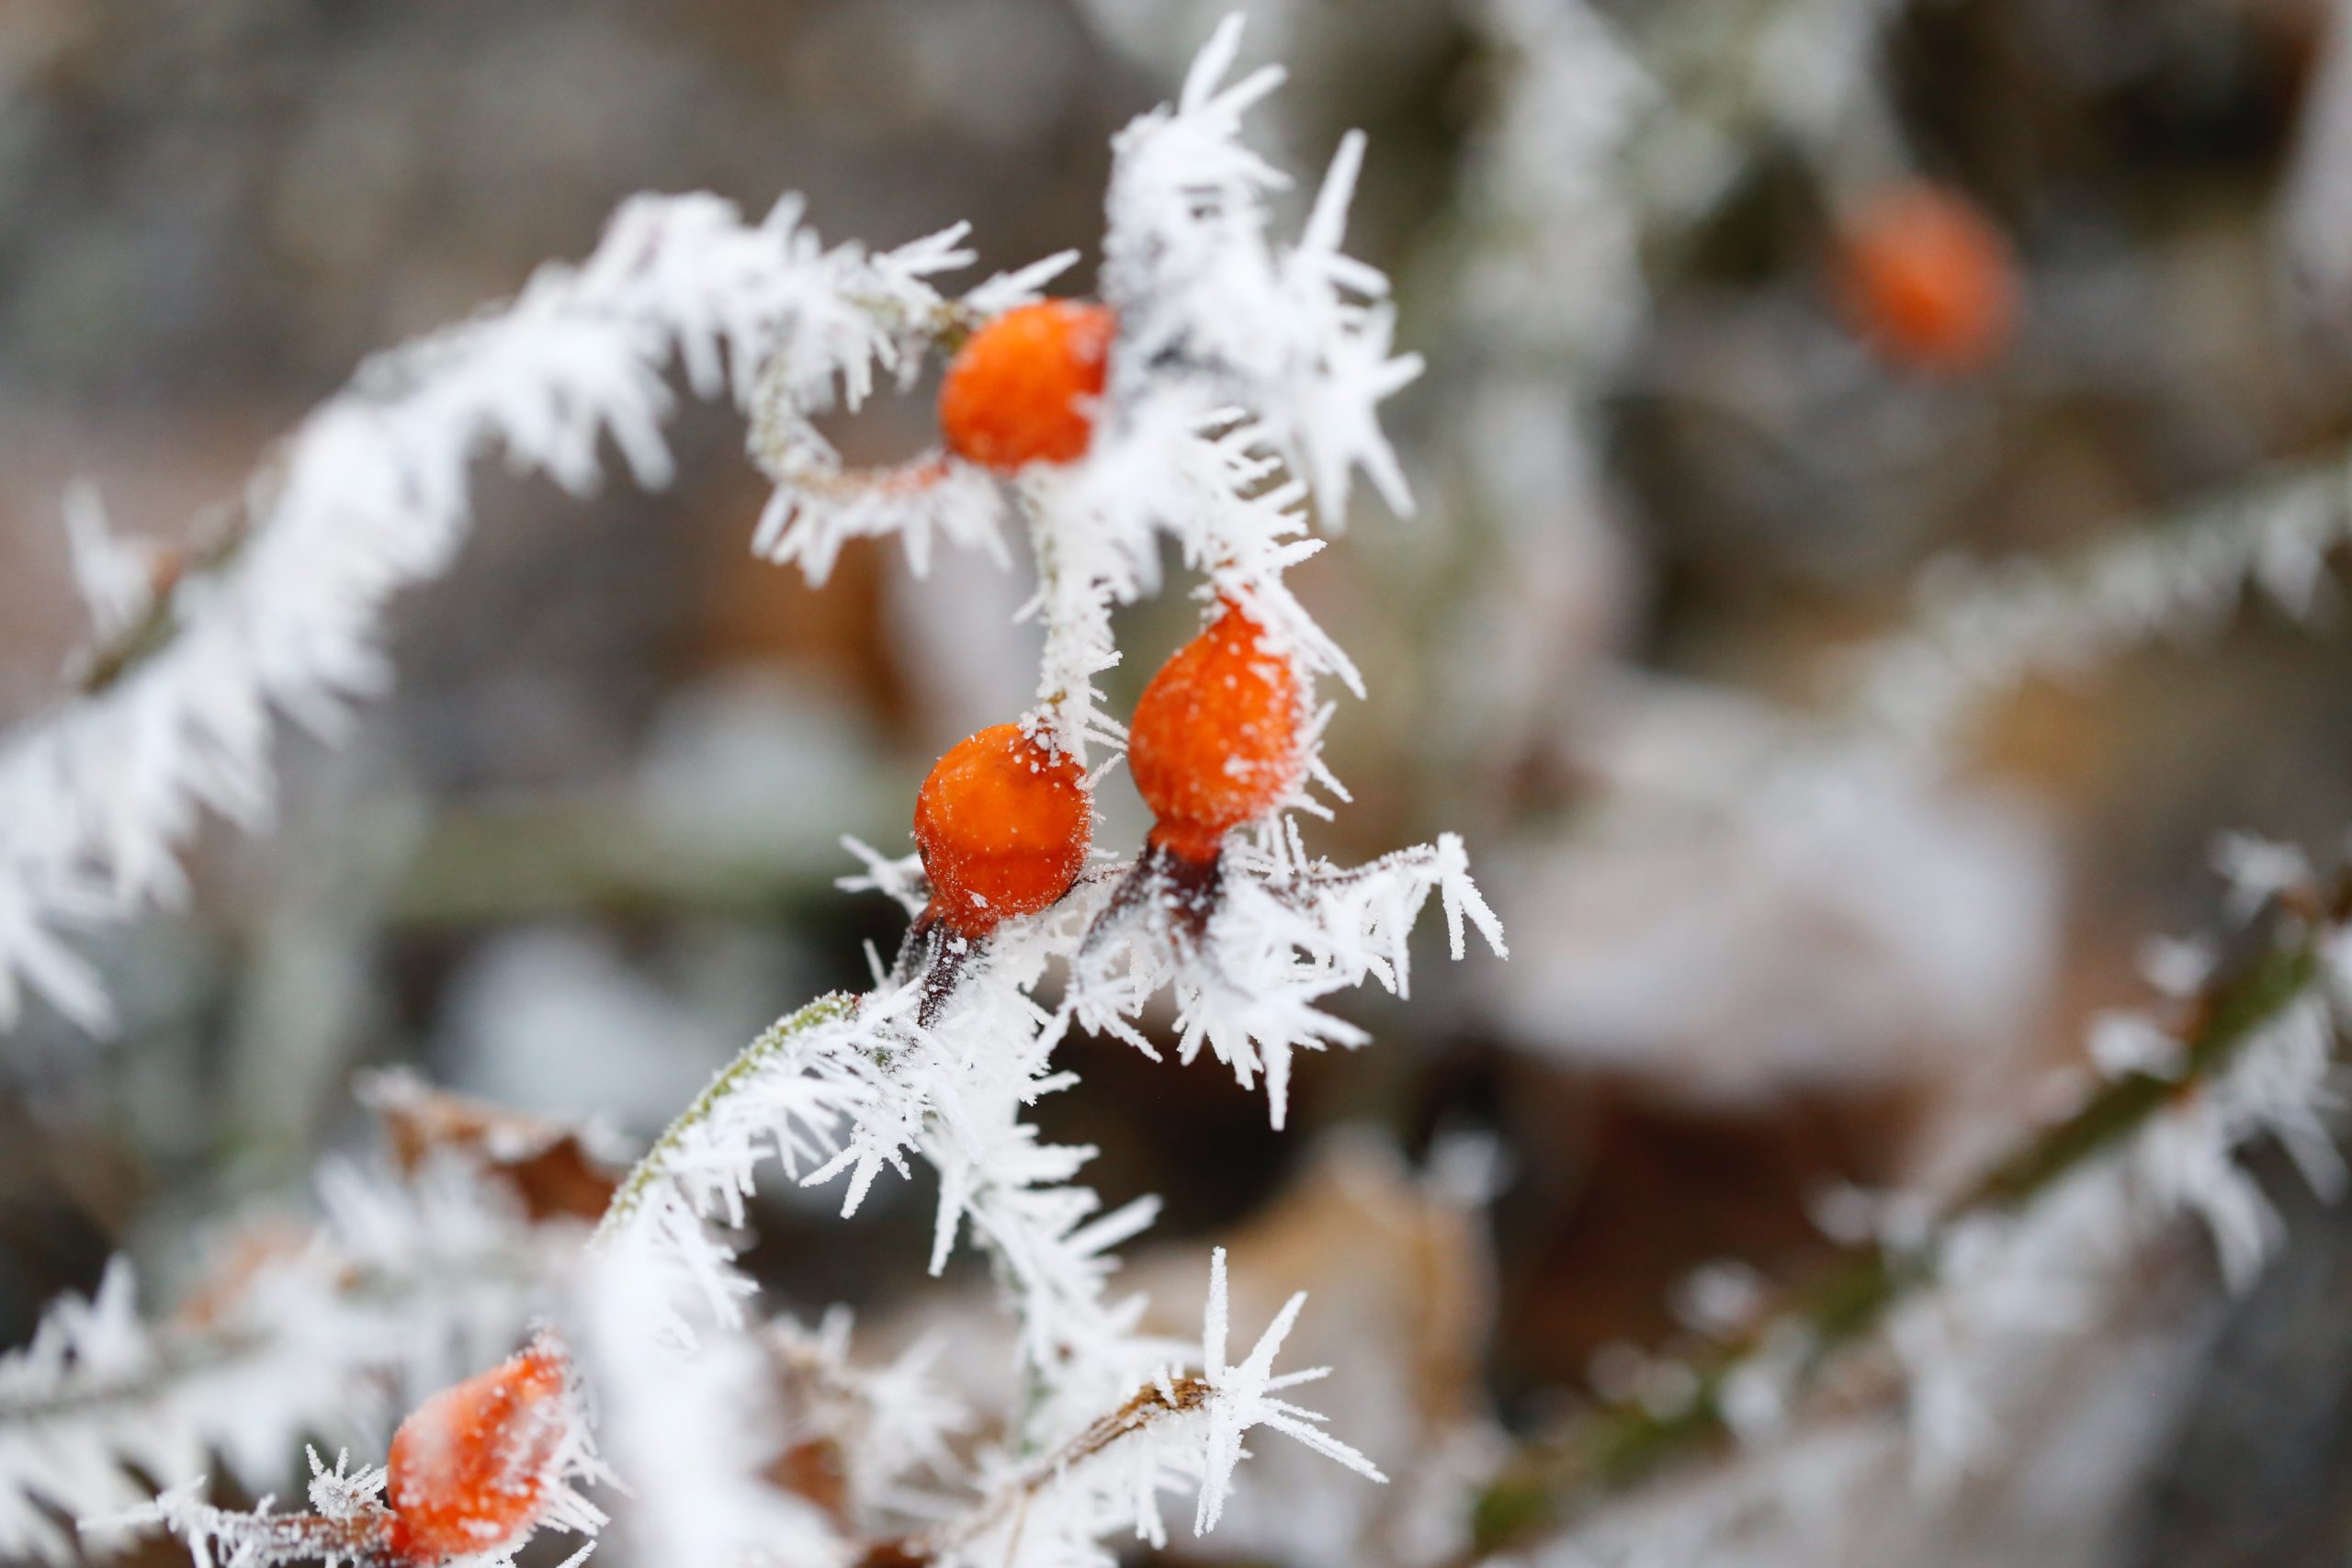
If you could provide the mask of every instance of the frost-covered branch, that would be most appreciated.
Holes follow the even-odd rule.
[[[1835,660],[1821,709],[1757,731],[1747,724],[1682,729],[1674,752],[1660,749],[1609,783],[1628,803],[1777,818],[1847,790],[1947,773],[1976,725],[2000,699],[2035,679],[2086,681],[2114,660],[2154,644],[2210,638],[2259,594],[2303,625],[2322,625],[2338,601],[2328,558],[2352,534],[2352,457],[2341,452],[2226,491],[2172,515],[2125,525],[2057,559],[2021,559],[1992,565],[1944,560],[1924,572],[1916,614],[1893,630]]]
[[[910,372],[940,299],[928,276],[968,261],[953,231],[888,254],[820,245],[790,199],[753,224],[715,197],[636,197],[618,210],[595,253],[579,266],[545,266],[507,307],[368,362],[346,390],[305,418],[248,487],[232,523],[174,572],[158,570],[147,547],[116,538],[86,495],[71,506],[76,567],[97,631],[76,692],[21,728],[0,749],[0,1027],[13,1020],[27,987],[94,1031],[112,1016],[97,976],[62,933],[186,897],[178,852],[207,810],[257,829],[273,811],[271,742],[280,715],[330,739],[345,728],[349,705],[389,684],[379,626],[390,596],[447,569],[471,523],[470,465],[489,454],[583,495],[601,481],[607,437],[638,483],[659,488],[672,477],[662,423],[673,401],[666,377],[674,357],[695,394],[751,406],[761,389],[784,386],[802,406],[861,400],[878,374]]]
[[[857,1075],[823,1028],[854,1016],[857,1001],[843,992],[818,998],[771,1026],[732,1060],[659,1137],[621,1182],[599,1226],[599,1239],[631,1221],[670,1182],[689,1189],[707,1180],[713,1168],[731,1173],[758,1159],[761,1140],[776,1136],[778,1155],[796,1176],[797,1160],[813,1152],[802,1137],[818,1137],[827,1156],[837,1146],[835,1100],[818,1089],[790,1121],[777,1120],[771,1103],[757,1124],[745,1129],[730,1120],[745,1104],[768,1099],[759,1091],[764,1078],[793,1083],[839,1077],[831,1091],[844,1109],[852,1102]],[[740,1224],[740,1200],[750,1189],[738,1187],[729,1213]],[[714,1149],[728,1149],[729,1157],[713,1159]]]
[[[2326,557],[2352,534],[2352,463],[2339,454],[2223,492],[2173,517],[2124,526],[2064,559],[1977,567],[1947,561],[1925,574],[1917,615],[1893,636],[1858,651],[1851,660],[1850,716],[1871,730],[1930,753],[1949,748],[1984,706],[2030,677],[2079,675],[2147,642],[2206,636],[2259,591],[2298,621],[2314,622],[2336,603]]]
[[[1148,1040],[1129,1021],[1165,987],[1176,998],[1179,1061],[1190,1064],[1204,1044],[1246,1089],[1263,1076],[1273,1126],[1283,1125],[1294,1051],[1363,1044],[1363,1032],[1316,1005],[1322,998],[1374,981],[1398,997],[1409,990],[1408,935],[1430,894],[1440,896],[1453,959],[1466,955],[1465,925],[1474,926],[1498,956],[1507,952],[1500,925],[1469,878],[1464,846],[1453,834],[1361,867],[1344,868],[1307,855],[1294,822],[1283,818],[1242,845],[1229,846],[1221,864],[1222,903],[1201,945],[1192,943],[1167,902],[1148,900],[1131,910],[1081,957],[1073,1001],[1079,1021],[1157,1055]]]
[[[932,1270],[940,1270],[964,1225],[995,1259],[1022,1322],[1024,1359],[1078,1407],[1099,1406],[1102,1390],[1135,1382],[1166,1348],[1132,1335],[1141,1303],[1105,1303],[1106,1249],[1148,1224],[1157,1209],[1148,1200],[1100,1217],[1097,1196],[1069,1180],[1093,1151],[1043,1144],[1025,1118],[1028,1103],[1073,1081],[1047,1064],[1061,1027],[1029,1002],[1021,986],[1035,979],[997,957],[970,976],[935,1030],[918,1023],[919,982],[858,998],[828,998],[781,1021],[723,1072],[625,1183],[599,1235],[605,1247],[635,1235],[725,1323],[736,1320],[735,1300],[748,1292],[725,1241],[706,1228],[707,1216],[740,1224],[759,1167],[774,1156],[791,1176],[811,1185],[846,1175],[843,1214],[854,1214],[885,1168],[906,1174],[911,1154],[938,1171],[940,1193]]]
[[[1842,1256],[1775,1309],[1758,1313],[1710,1350],[1686,1361],[1661,1363],[1654,1387],[1597,1408],[1490,1485],[1478,1501],[1481,1548],[1500,1551],[1578,1518],[1600,1500],[1679,1458],[1727,1438],[1782,1430],[1799,1396],[1838,1363],[1842,1353],[1890,1331],[1903,1351],[1923,1307],[1939,1293],[1958,1292],[1982,1325],[1989,1306],[1970,1291],[2049,1289],[2034,1224],[2091,1214],[2112,1242],[2114,1225],[2164,1218],[2188,1208],[2207,1221],[2229,1280],[2242,1285],[2272,1240],[2268,1206],[2235,1156],[2245,1145],[2270,1137],[2283,1143],[2324,1191],[2341,1184],[2342,1173],[2319,1116],[2335,1102],[2337,1012],[2352,996],[2352,881],[2327,901],[2293,879],[2265,888],[2271,922],[2256,952],[2179,1004],[2176,1019],[2104,1019],[2092,1044],[2106,1075],[2064,1113],[2042,1124],[1941,1203],[1915,1200],[1886,1205],[1842,1243]],[[1939,1393],[1934,1366],[1913,1364],[1920,1399]],[[1920,1440],[1937,1441],[1932,1404],[1914,1413],[1931,1425]],[[2100,1201],[2078,1201],[2100,1180],[2113,1184]]]

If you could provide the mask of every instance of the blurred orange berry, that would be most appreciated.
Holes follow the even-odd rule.
[[[1263,649],[1263,629],[1228,601],[1213,625],[1170,657],[1149,682],[1135,708],[1127,758],[1137,789],[1157,818],[1150,841],[1181,858],[1193,862],[1215,861],[1223,834],[1264,814],[1294,788],[1304,765],[1298,740],[1300,688],[1290,661]]]
[[[1082,868],[1091,831],[1091,803],[1077,761],[1050,752],[1011,723],[984,729],[955,746],[934,765],[917,794],[913,834],[933,892],[931,911],[955,933],[976,940],[1006,918],[1040,911],[1057,902],[1071,886]]]
[[[390,1446],[386,1498],[392,1513],[387,1542],[394,1557],[407,1564],[430,1564],[512,1544],[537,1521],[547,1500],[548,1471],[571,1418],[566,1398],[568,1369],[560,1350],[544,1338],[513,1359],[431,1396],[402,1421]]]
[[[1887,187],[1869,197],[1846,226],[1839,241],[1838,296],[1856,331],[1893,365],[1930,372],[1959,373],[1981,367],[1997,355],[2009,341],[2018,306],[2018,283],[2013,255],[2004,236],[1981,209],[1957,192],[1924,181]]]
[[[1068,463],[1084,455],[1093,428],[1091,404],[1103,391],[1116,315],[1105,306],[1055,299],[1012,310],[982,327],[964,344],[948,366],[939,397],[939,418],[949,448],[960,457],[984,467],[1009,471],[1034,462]]]

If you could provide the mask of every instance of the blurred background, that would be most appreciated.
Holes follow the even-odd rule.
[[[1389,406],[1421,506],[1402,521],[1365,501],[1343,541],[1292,580],[1370,682],[1333,720],[1329,756],[1356,799],[1309,842],[1344,862],[1456,829],[1510,931],[1514,960],[1422,965],[1411,998],[1343,998],[1374,1045],[1302,1066],[1288,1133],[1206,1063],[1182,1071],[1106,1041],[1070,1045],[1084,1088],[1039,1111],[1049,1134],[1100,1145],[1099,1191],[1163,1194],[1172,1319],[1204,1237],[1234,1238],[1248,1278],[1351,1303],[1303,1359],[1372,1369],[1326,1408],[1392,1472],[1442,1473],[1462,1433],[1537,1429],[1725,1298],[1818,1258],[1825,1193],[1936,1181],[1996,1143],[2081,1055],[2089,1020],[2144,995],[2148,940],[2211,923],[2215,832],[2238,828],[2330,853],[2352,814],[2352,667],[2320,556],[2342,529],[2352,376],[2352,6],[2319,0],[1263,0],[1244,51],[1293,68],[1260,131],[1280,164],[1317,170],[1350,125],[1373,137],[1350,248],[1389,272],[1427,375]],[[697,408],[679,423],[680,483],[575,505],[543,486],[489,479],[458,569],[396,610],[397,689],[338,750],[288,736],[277,833],[201,836],[194,906],[96,944],[126,1028],[100,1043],[36,1011],[0,1055],[0,1340],[125,1248],[172,1278],[204,1216],[297,1195],[322,1154],[368,1144],[354,1073],[400,1064],[481,1099],[649,1134],[762,1024],[822,988],[859,986],[901,925],[888,899],[836,892],[844,831],[903,853],[914,784],[945,746],[1026,705],[1035,657],[1019,580],[965,557],[914,580],[894,549],[854,546],[822,592],[747,553],[764,489],[730,413]],[[1096,241],[1111,132],[1163,97],[1226,4],[1183,0],[6,0],[0,21],[0,720],[36,712],[85,630],[58,518],[66,485],[91,479],[120,525],[177,537],[366,355],[514,291],[541,259],[581,255],[627,194],[708,187],[756,210],[797,189],[822,235],[889,246],[969,218],[984,270]],[[2352,1551],[2352,1224],[2284,1190],[2291,1244],[2247,1295],[2224,1296],[2192,1241],[2161,1254],[1956,1499],[1928,1509],[1892,1484],[1856,1562],[2322,1562]],[[2267,529],[2297,506],[2254,594],[2152,595],[2126,636],[1984,647],[1935,618],[1953,603],[2079,583],[2199,528]],[[770,1201],[756,1263],[786,1304],[915,1315],[931,1197],[904,1184],[844,1229],[823,1201]],[[1225,1548],[1282,1563],[1411,1557],[1318,1515],[1311,1538],[1266,1519]],[[834,431],[854,460],[893,461],[933,440],[927,385]],[[1132,615],[1122,705],[1192,622],[1175,600]],[[1102,843],[1139,841],[1141,810],[1114,776]]]

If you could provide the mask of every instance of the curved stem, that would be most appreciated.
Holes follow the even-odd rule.
[[[662,1132],[617,1188],[590,1243],[592,1248],[607,1241],[637,1211],[650,1190],[669,1173],[669,1162],[684,1142],[742,1083],[805,1031],[850,1016],[859,1003],[855,994],[836,991],[819,998],[769,1027],[742,1050]]]
[[[1611,1494],[1635,1483],[1678,1457],[1721,1442],[1730,1432],[1722,1399],[1728,1380],[1773,1348],[1799,1341],[1808,1348],[1800,1378],[1810,1382],[1838,1354],[1879,1327],[1899,1303],[1939,1278],[1939,1252],[1959,1222],[2022,1210],[2223,1071],[2257,1034],[2318,982],[2323,927],[2305,923],[2201,994],[2181,1035],[2187,1049],[2177,1077],[2127,1072],[2100,1085],[2072,1114],[2026,1137],[1942,1208],[1926,1238],[1902,1251],[1872,1244],[1851,1246],[1781,1306],[1690,1366],[1695,1381],[1689,1399],[1665,1411],[1628,1399],[1600,1405],[1582,1417],[1562,1438],[1531,1450],[1484,1490],[1475,1504],[1474,1536],[1479,1556],[1519,1545],[1565,1525]]]

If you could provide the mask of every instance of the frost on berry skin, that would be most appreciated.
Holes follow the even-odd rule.
[[[931,902],[910,929],[899,964],[905,973],[929,958],[920,1021],[930,1025],[944,1007],[967,951],[1008,918],[1038,912],[1057,903],[1078,880],[1091,839],[1093,810],[1082,770],[1074,758],[1049,750],[1012,723],[983,729],[953,748],[935,763],[918,793],[912,830],[932,891]]]
[[[946,443],[956,455],[985,468],[1009,472],[1036,462],[1065,464],[1085,456],[1092,435],[1093,403],[1103,392],[1116,316],[1107,307],[1068,300],[1051,300],[1012,309],[982,328],[965,343],[947,367],[939,399],[939,417]]]
[[[2010,336],[2018,307],[2015,263],[2004,236],[1977,207],[1953,190],[1916,181],[1872,193],[1843,228],[1836,283],[1841,305],[1857,330],[1890,363],[1918,370],[1955,375],[1984,367],[2002,350]]]
[[[1091,830],[1091,803],[1076,761],[1049,751],[1011,723],[983,729],[953,748],[936,762],[917,795],[913,833],[934,893],[929,914],[957,934],[973,940],[986,935],[1004,919],[1045,910],[1067,894],[1083,865]]]
[[[568,1364],[560,1348],[544,1336],[514,1359],[429,1397],[402,1421],[390,1446],[386,1494],[392,1516],[386,1537],[389,1554],[398,1562],[422,1567],[514,1544],[537,1521],[548,1500],[555,1463],[571,1421]]]
[[[1152,845],[1184,862],[1214,863],[1226,832],[1267,814],[1297,786],[1306,765],[1299,740],[1301,689],[1291,660],[1266,648],[1264,629],[1228,600],[1215,623],[1170,658],[1146,688],[1134,711],[1128,763],[1138,791],[1155,816]]]
[[[84,1519],[85,1532],[165,1525],[186,1541],[198,1568],[272,1568],[311,1560],[334,1568],[435,1568],[461,1560],[481,1568],[507,1568],[541,1526],[593,1536],[608,1520],[570,1484],[576,1479],[611,1479],[593,1453],[564,1350],[544,1332],[520,1356],[440,1393],[412,1411],[394,1436],[386,1467],[349,1470],[344,1454],[331,1472],[311,1450],[310,1513],[276,1514],[266,1495],[250,1512],[218,1508],[205,1501],[206,1481],[201,1475],[158,1494],[152,1503],[110,1518]]]

